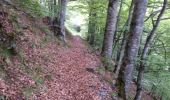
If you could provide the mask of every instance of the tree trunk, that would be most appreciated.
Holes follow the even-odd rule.
[[[118,7],[118,4],[119,0],[109,0],[108,9],[107,15],[107,19],[106,24],[104,37],[102,50],[101,55],[106,58],[111,58],[112,54],[112,50],[113,40],[114,36],[113,38],[116,28],[117,17],[118,11],[117,12]]]
[[[56,17],[57,12],[57,8],[55,8],[59,5],[57,5],[57,1],[55,0],[54,0],[54,16]]]
[[[154,38],[155,33],[158,27],[162,16],[165,11],[167,4],[167,0],[164,0],[164,3],[161,11],[158,17],[154,26],[153,27],[153,28],[147,38],[145,44],[142,54],[140,60],[140,65],[137,81],[137,88],[136,95],[134,100],[141,100],[142,86],[142,81],[143,79],[145,66],[146,62],[146,58],[151,44]]]
[[[60,5],[59,3],[60,6],[59,17],[59,34],[61,37],[63,42],[65,43],[65,20],[66,10],[67,0],[63,0],[59,1]]]
[[[123,37],[120,50],[119,52],[118,50],[119,54],[118,55],[119,57],[116,70],[115,73],[115,79],[117,79],[119,72],[122,62],[123,56],[124,56],[125,48],[127,40],[127,35],[130,29],[130,25],[132,17],[134,5],[133,1],[135,0],[132,0],[131,5],[129,9],[129,13],[128,18],[126,23],[124,32],[123,33]]]
[[[96,11],[94,10],[97,10],[93,8],[95,7],[93,7],[95,3],[94,1],[91,1],[89,5],[89,9],[90,7],[89,12],[89,19],[88,32],[88,38],[87,38],[90,45],[94,45],[95,38],[96,26]]]
[[[53,9],[53,0],[49,0],[48,3],[48,8],[51,16]]]
[[[114,39],[113,44],[114,45],[113,49],[114,51],[114,47],[115,48],[118,41],[115,41],[120,37],[118,36],[117,35],[119,28],[120,16],[121,18],[120,14],[121,15],[123,4],[123,0],[121,0],[120,3],[120,5],[117,17],[116,28],[115,33],[113,37],[113,41]]]
[[[58,9],[57,13],[58,23],[60,19],[60,17],[61,5],[61,0],[58,0]]]
[[[147,4],[147,0],[134,0],[134,10],[131,25],[129,34],[125,49],[125,51],[121,68],[118,78],[118,82],[117,82],[119,90],[119,95],[125,100],[129,99],[128,98],[129,86],[131,82],[132,74],[134,67],[135,60],[137,55],[140,43],[140,38],[143,31],[144,21],[145,14],[146,12]]]

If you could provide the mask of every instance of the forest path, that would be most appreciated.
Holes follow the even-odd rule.
[[[36,96],[38,99],[45,100],[108,100],[110,99],[108,95],[111,90],[109,86],[106,82],[102,82],[98,76],[93,73],[87,71],[86,68],[91,68],[95,69],[100,63],[99,56],[98,58],[95,54],[89,53],[89,49],[85,46],[85,42],[79,37],[75,35],[72,39],[68,41],[68,42],[70,46],[69,48],[57,48],[59,49],[53,52],[50,52],[50,55],[54,55],[50,57],[51,61],[52,62],[46,62],[46,65],[50,65],[52,64],[56,66],[48,66],[48,67],[51,71],[52,77],[53,75],[52,81],[46,81],[45,83],[45,87],[43,87],[45,91],[41,93]]]
[[[102,80],[99,75],[87,71],[87,67],[88,68],[96,69],[98,65],[99,67],[100,63],[99,57],[94,54],[89,52],[89,49],[81,38],[77,36],[71,36],[71,39],[68,39],[67,43],[69,44],[67,48],[59,46],[57,41],[49,36],[44,30],[46,27],[40,25],[44,25],[43,24],[40,19],[38,20],[24,11],[24,12],[15,8],[13,12],[12,4],[7,3],[5,7],[8,5],[9,8],[6,8],[6,12],[12,12],[8,14],[11,16],[15,13],[17,28],[19,25],[19,29],[15,29],[17,33],[16,43],[17,47],[16,48],[18,52],[17,56],[11,56],[11,55],[4,59],[4,57],[0,56],[0,62],[3,62],[4,69],[0,72],[5,71],[0,76],[0,97],[4,96],[12,100],[73,100],[112,100],[109,96],[112,91],[108,83]],[[7,21],[9,25],[5,23],[4,28],[12,30],[11,23]],[[4,4],[1,0],[0,0],[0,4]],[[143,99],[146,100],[152,100],[150,99]],[[3,0],[4,2],[9,0]]]
[[[16,38],[16,47],[17,55],[13,56],[11,55],[5,58],[0,56],[0,62],[4,62],[3,66],[5,67],[4,74],[2,78],[0,76],[0,97],[3,96],[9,98],[9,100],[69,100],[110,100],[110,92],[112,91],[109,84],[101,79],[100,75],[87,71],[87,67],[88,68],[96,69],[101,63],[99,57],[95,54],[90,52],[89,47],[85,44],[88,42],[83,41],[82,37],[74,36],[70,36],[70,38],[67,38],[68,47],[63,47],[60,45],[60,41],[53,36],[51,36],[51,32],[44,32],[44,28],[49,28],[45,26],[39,26],[43,24],[40,20],[36,21],[33,17],[29,18],[27,13],[20,11],[17,12],[18,19],[16,24],[20,26],[21,28]],[[5,28],[8,28],[7,24]]]

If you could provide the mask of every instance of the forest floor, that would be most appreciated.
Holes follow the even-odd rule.
[[[41,99],[46,98],[46,100],[96,100],[109,100],[108,96],[111,91],[110,87],[106,82],[102,82],[98,76],[93,73],[87,71],[87,68],[96,69],[97,66],[99,66],[100,62],[99,58],[94,54],[89,53],[89,52],[88,48],[84,45],[84,42],[79,36],[72,37],[70,41],[69,40],[70,46],[67,48],[59,48],[53,49],[54,52],[51,52],[51,61],[46,62],[46,65],[55,65],[47,67],[50,68],[53,77],[52,81],[47,81],[45,82],[46,86],[48,89],[47,91],[39,95],[38,98]],[[51,51],[52,50],[47,50],[47,51]]]
[[[67,47],[63,47],[62,43],[56,37],[52,36],[50,31],[48,31],[48,26],[46,26],[42,23],[42,19],[38,19],[34,16],[32,16],[28,13],[22,10],[18,7],[13,8],[10,3],[6,5],[2,6],[0,13],[0,23],[2,27],[3,33],[6,37],[4,38],[8,39],[8,34],[14,33],[15,37],[16,50],[17,54],[15,55],[11,55],[8,50],[2,50],[3,52],[7,52],[7,54],[2,53],[0,57],[1,66],[0,69],[0,99],[4,98],[12,100],[21,100],[25,99],[38,100],[110,100],[110,94],[112,91],[109,84],[101,79],[99,75],[95,74],[92,72],[87,71],[87,69],[91,69],[95,70],[97,66],[101,64],[99,57],[92,53],[90,51],[84,40],[77,36],[70,36],[67,40]]]
[[[111,89],[109,82],[106,82],[105,77],[106,72],[99,69],[101,65],[100,57],[93,53],[87,44],[81,37],[77,36],[71,36],[67,38],[67,46],[63,47],[62,43],[52,35],[51,36],[47,26],[43,25],[42,20],[33,16],[30,16],[30,14],[25,12],[24,10],[16,5],[11,6],[11,4],[4,4],[1,0],[0,2],[4,6],[0,6],[0,14],[0,23],[3,29],[10,31],[5,33],[11,33],[15,32],[16,38],[15,37],[17,55],[13,56],[8,54],[1,54],[0,59],[0,100],[4,98],[11,100],[74,100],[112,100],[111,95],[116,97],[116,90]],[[143,98],[143,100],[153,100],[150,96],[146,94]],[[133,95],[135,92],[135,86],[132,86],[131,90]],[[98,70],[102,71],[99,73],[96,71]]]

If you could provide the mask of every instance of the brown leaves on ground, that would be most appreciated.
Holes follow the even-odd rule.
[[[85,44],[87,43],[77,36],[68,36],[67,41],[68,47],[64,47],[60,46],[61,42],[60,42],[54,37],[49,36],[43,31],[41,27],[42,27],[43,23],[38,20],[33,19],[28,17],[25,12],[19,11],[17,16],[20,16],[15,20],[20,27],[19,31],[16,35],[16,49],[19,55],[7,57],[1,56],[0,57],[0,99],[5,98],[11,100],[27,100],[25,99],[34,100],[111,100],[111,95],[115,95],[110,87],[109,82],[112,81],[112,75],[108,72],[104,72],[100,74],[102,75],[95,74],[95,70],[101,63],[98,56],[95,54],[90,52],[89,48]],[[12,26],[8,24],[11,21],[7,20],[1,20],[0,25],[4,30],[4,32],[12,31],[14,30]],[[136,89],[133,84],[130,89],[132,95],[134,95]],[[145,99],[151,100],[151,96],[143,94]],[[0,12],[0,19],[4,18],[5,14],[9,15],[5,13]],[[118,90],[112,90],[115,92]]]
[[[109,100],[108,96],[110,91],[109,85],[105,83],[101,82],[97,75],[94,74],[87,71],[86,72],[86,68],[95,68],[100,62],[97,56],[93,54],[88,53],[88,49],[85,46],[81,38],[79,37],[73,37],[69,42],[71,47],[67,48],[62,48],[47,50],[45,51],[50,51],[51,59],[50,58],[48,62],[45,62],[45,65],[47,65],[48,70],[51,70],[52,76],[52,81],[46,81],[45,83],[46,89],[43,93],[36,94],[36,98],[39,99],[44,100],[42,99],[51,100],[106,100],[106,98]],[[103,91],[106,93],[101,94],[102,92]]]
[[[72,38],[67,39],[68,47],[63,47],[57,44],[61,43],[57,40],[49,36],[35,25],[32,28],[32,23],[36,23],[30,20],[24,12],[19,12],[17,21],[19,25],[23,28],[20,33],[16,38],[16,45],[17,45],[16,49],[18,52],[17,56],[10,57],[5,58],[1,57],[0,61],[4,63],[3,65],[5,68],[4,77],[0,77],[0,96],[2,95],[7,98],[13,100],[21,100],[25,99],[38,100],[111,100],[110,95],[111,89],[108,83],[101,80],[98,75],[87,71],[87,68],[95,69],[101,63],[98,57],[94,54],[89,52],[88,48],[85,43],[80,37],[76,36],[70,37]],[[35,24],[43,24],[38,22]]]

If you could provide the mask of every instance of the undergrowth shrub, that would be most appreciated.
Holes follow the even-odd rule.
[[[111,58],[102,57],[101,60],[103,64],[103,67],[107,70],[113,72],[114,68],[114,64]]]
[[[145,79],[143,81],[144,89],[145,89],[151,93],[149,94],[155,98],[160,98],[162,100],[170,100],[170,94],[169,96],[170,92],[170,88],[166,88],[169,87],[170,87],[170,78],[169,80],[170,75],[168,71],[167,72],[165,71],[161,72],[161,71],[159,72],[145,73],[145,77],[144,75]]]
[[[26,11],[30,12],[30,14],[34,15],[43,16],[43,14],[44,14],[42,10],[42,6],[36,1],[30,0],[16,0],[17,4],[21,7]]]

